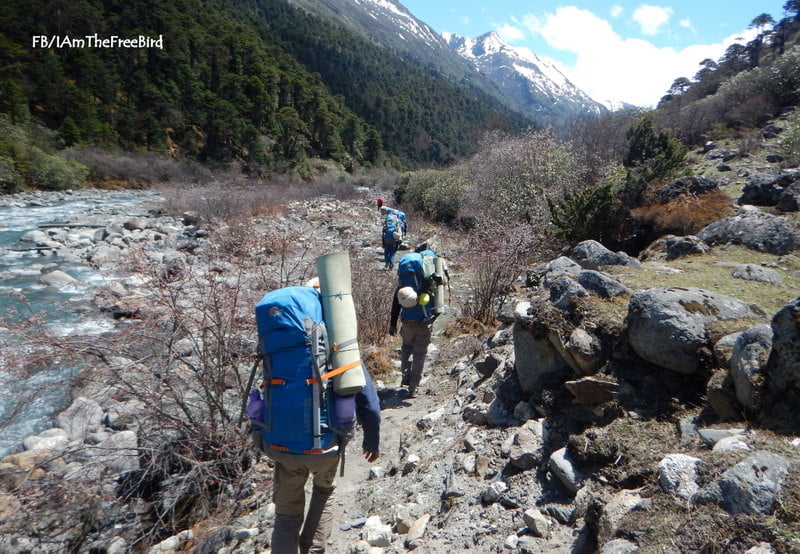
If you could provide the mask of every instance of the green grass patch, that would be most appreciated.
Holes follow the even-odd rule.
[[[800,294],[800,257],[793,255],[778,256],[755,251],[736,245],[725,245],[713,248],[709,254],[687,256],[676,260],[658,263],[681,271],[677,273],[665,271],[659,265],[645,264],[638,270],[616,266],[606,267],[606,271],[627,286],[635,290],[656,287],[693,287],[734,297],[750,304],[760,309],[771,318],[775,313]],[[759,265],[776,270],[783,278],[783,284],[773,284],[739,279],[732,276],[733,268],[725,263],[750,264]]]

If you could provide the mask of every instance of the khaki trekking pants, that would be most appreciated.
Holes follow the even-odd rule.
[[[333,502],[334,482],[339,460],[339,452],[319,455],[295,455],[269,451],[268,455],[276,462],[275,466],[273,488],[273,500],[276,510],[275,523],[271,543],[271,551],[275,554],[292,554],[314,552],[324,552],[326,544],[331,535],[333,520]],[[307,513],[305,509],[305,488],[309,475],[313,475],[311,496]]]
[[[400,333],[402,339],[401,354],[401,368],[403,375],[403,382],[408,384],[409,392],[415,392],[421,380],[428,347],[431,341],[432,329],[432,322],[423,322],[403,321]]]

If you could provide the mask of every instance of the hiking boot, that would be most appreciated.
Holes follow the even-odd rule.
[[[416,389],[410,388],[408,390],[408,398],[418,398],[419,394],[419,393]]]

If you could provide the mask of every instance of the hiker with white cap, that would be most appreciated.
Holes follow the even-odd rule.
[[[433,323],[442,310],[436,308],[432,299],[437,284],[441,282],[441,277],[434,272],[435,251],[430,250],[405,254],[398,263],[398,285],[394,292],[390,321],[389,333],[394,336],[397,332],[397,321],[399,316],[402,324],[400,331],[402,342],[400,354],[402,377],[401,385],[408,387],[408,395],[412,398],[417,397],[429,344],[431,340]]]

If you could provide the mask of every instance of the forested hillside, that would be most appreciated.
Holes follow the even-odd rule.
[[[237,0],[254,11],[282,41],[281,45],[313,72],[318,72],[334,93],[343,95],[348,105],[380,131],[386,150],[418,162],[438,164],[447,163],[470,152],[482,131],[497,128],[512,131],[529,127],[532,122],[502,106],[497,100],[473,88],[448,82],[435,71],[422,69],[342,28],[291,6],[283,0]]]
[[[265,38],[243,15],[223,2],[179,0],[171,3],[78,1],[62,2],[12,0],[4,5],[0,28],[3,57],[11,62],[2,68],[3,110],[19,121],[29,114],[56,131],[65,145],[86,144],[167,152],[221,165],[237,159],[253,170],[275,158],[291,159],[307,150],[323,157],[353,156],[358,162],[374,160],[378,156],[377,137],[372,137],[376,145],[364,144],[371,128],[331,95],[322,81]],[[163,48],[33,47],[32,36],[83,38],[96,34],[100,37],[163,37]]]
[[[348,169],[374,164],[385,155],[404,163],[445,163],[468,152],[479,132],[490,127],[521,128],[529,122],[433,75],[427,74],[343,30],[289,7],[283,0],[256,2],[214,0],[155,3],[143,1],[85,0],[70,2],[39,0],[7,0],[0,15],[0,113],[6,113],[12,126],[39,122],[56,133],[50,139],[59,148],[73,145],[161,153],[223,167],[235,161],[250,175],[290,167],[309,156],[335,160]],[[13,172],[2,188],[35,184],[27,168],[39,163],[23,146],[7,137],[0,145],[0,155]],[[155,42],[147,47],[96,47],[91,40],[112,37],[127,39],[143,36]],[[59,42],[45,45],[38,37]]]

